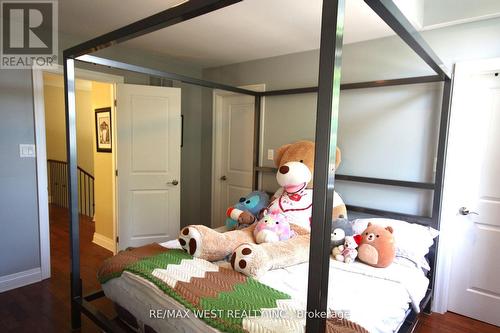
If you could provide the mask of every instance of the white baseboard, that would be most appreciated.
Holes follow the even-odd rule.
[[[0,293],[10,290],[28,285],[33,283],[40,282],[42,279],[41,268],[39,267],[20,272],[4,276],[0,276]]]
[[[104,236],[95,232],[94,233],[92,242],[95,244],[100,246],[114,253],[115,253],[116,244],[115,243],[112,239]]]

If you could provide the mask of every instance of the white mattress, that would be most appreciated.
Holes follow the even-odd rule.
[[[397,331],[404,320],[410,305],[418,311],[418,305],[425,295],[429,281],[421,270],[408,263],[399,261],[384,269],[377,269],[358,262],[348,265],[331,259],[329,284],[328,309],[345,313],[348,319],[357,323],[373,333],[384,333]],[[182,305],[165,294],[149,281],[124,271],[121,277],[113,279],[103,285],[103,289],[107,297],[124,307],[129,311],[140,321],[152,327],[158,332],[218,332],[190,313],[190,319],[182,318],[154,319],[150,317],[150,309],[156,310],[175,309],[181,310],[185,309]],[[259,281],[269,286],[286,293],[304,309],[306,308],[308,264],[306,263],[284,269],[274,270],[265,274]],[[161,244],[170,248],[179,246],[176,240]],[[179,311],[179,316],[184,312]]]

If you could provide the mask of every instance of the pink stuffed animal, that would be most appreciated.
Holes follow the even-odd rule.
[[[274,210],[269,213],[266,209],[263,216],[257,223],[254,230],[254,235],[256,243],[267,243],[287,240],[294,236],[294,232],[290,229],[290,225],[285,214],[282,213],[278,210]]]

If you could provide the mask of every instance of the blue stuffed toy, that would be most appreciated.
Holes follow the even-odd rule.
[[[229,208],[226,213],[227,217],[225,224],[228,230],[233,230],[239,227],[238,217],[244,212],[248,212],[253,215],[255,221],[261,211],[266,208],[269,202],[269,197],[267,193],[259,191],[253,191],[244,197],[240,198],[238,203]],[[247,222],[240,225],[244,227],[252,223],[253,221]]]

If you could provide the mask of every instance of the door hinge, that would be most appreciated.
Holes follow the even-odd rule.
[[[116,243],[119,243],[119,236],[116,236]]]
[[[116,108],[117,104],[117,99],[114,99],[114,105]]]
[[[115,172],[115,176],[118,176],[118,170],[116,168]]]

